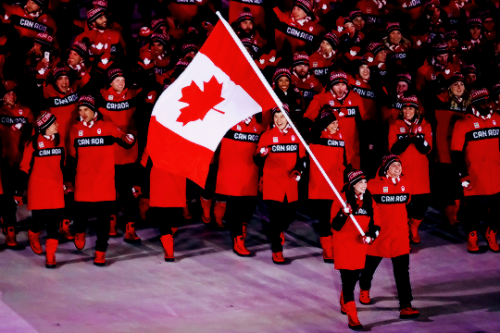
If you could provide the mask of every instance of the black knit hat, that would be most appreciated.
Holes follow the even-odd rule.
[[[40,132],[42,132],[48,128],[56,121],[56,117],[51,113],[47,111],[45,111],[37,118],[36,122]]]
[[[274,107],[271,111],[271,113],[273,118],[275,114],[281,112],[281,109],[278,107]],[[288,104],[284,103],[283,105],[283,109],[289,116],[290,114],[290,112]]]
[[[405,107],[412,107],[416,109],[417,111],[419,108],[419,106],[417,97],[414,95],[410,95],[412,96],[406,96],[401,99],[401,109],[403,109]]]
[[[96,8],[91,8],[91,9],[87,11],[87,22],[89,25],[93,22],[94,22],[100,17],[106,14],[106,10],[100,7],[94,7]]]
[[[332,108],[330,106],[326,105],[322,110],[322,112],[320,113],[318,121],[320,122],[320,128],[323,129],[327,128],[331,123],[337,120]]]
[[[325,40],[335,49],[340,45],[341,41],[339,37],[337,32],[328,32],[323,38],[323,40]]]
[[[109,84],[111,84],[115,78],[120,77],[124,77],[123,71],[121,69],[117,68],[116,68],[108,71],[108,80]]]
[[[389,154],[391,155],[387,155],[382,158],[382,166],[381,168],[384,174],[387,173],[388,170],[391,164],[397,162],[402,163],[399,157],[393,154]]]
[[[310,62],[309,61],[309,57],[307,54],[303,53],[295,53],[293,57],[293,59],[292,68],[299,65],[305,65],[309,66]]]
[[[300,8],[309,16],[314,16],[313,14],[313,10],[312,6],[313,6],[310,0],[295,0],[294,2],[294,6],[296,6]]]
[[[82,42],[76,40],[71,48],[71,50],[73,50],[74,51],[82,57],[85,58],[88,56],[88,49],[86,44]]]
[[[332,71],[330,75],[330,79],[329,86],[332,87],[337,84],[342,83],[348,84],[348,80],[347,75],[345,72],[341,71]]]
[[[96,111],[95,98],[89,95],[84,95],[80,97],[78,103],[78,107],[83,106],[85,106],[94,111]]]
[[[46,5],[46,0],[32,0],[42,8],[44,8]]]
[[[456,72],[450,77],[449,82],[449,84],[450,86],[456,82],[461,81],[461,82],[465,82],[465,78],[464,75],[458,72]]]
[[[242,21],[249,20],[253,22],[254,20],[253,14],[252,14],[251,10],[247,7],[245,7],[242,12],[239,13],[237,21],[238,24],[242,22]]]
[[[437,43],[432,45],[432,52],[434,55],[438,55],[448,53],[448,47],[447,43],[446,43],[442,42],[444,43]]]
[[[352,188],[353,187],[360,181],[367,178],[366,177],[362,170],[359,170],[354,169],[348,173],[348,188]]]
[[[486,100],[488,100],[490,96],[489,91],[485,88],[481,88],[483,89],[476,89],[471,91],[470,95],[471,103],[474,104]]]
[[[277,68],[273,76],[273,78],[272,80],[274,85],[276,86],[278,85],[278,81],[280,78],[285,77],[291,82],[291,73],[289,69],[285,68]]]

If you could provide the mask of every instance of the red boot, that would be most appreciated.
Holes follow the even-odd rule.
[[[10,226],[6,228],[6,245],[8,248],[15,249],[19,247],[19,246],[16,239],[16,235],[15,228],[12,226]]]
[[[192,219],[192,215],[189,210],[188,204],[186,202],[186,204],[183,208],[183,215],[184,219],[188,220]]]
[[[354,330],[359,330],[363,329],[363,327],[358,319],[356,306],[354,301],[351,301],[345,304],[345,308],[348,319],[348,327]]]
[[[471,231],[468,236],[468,242],[467,249],[468,247],[468,252],[473,253],[477,253],[479,252],[478,239],[477,232],[475,231]]]
[[[56,239],[47,239],[46,242],[46,268],[55,268],[56,266],[56,261],[55,254],[58,244],[58,240]]]
[[[117,216],[116,214],[112,214],[110,220],[110,226],[109,235],[110,237],[114,237],[118,236],[117,229],[116,230],[117,224]]]
[[[275,264],[284,264],[285,262],[285,260],[283,256],[283,252],[273,252],[272,255],[272,259]]]
[[[147,217],[147,212],[149,208],[149,204],[150,200],[147,198],[142,198],[142,196],[139,200],[139,214],[142,221],[146,221]]]
[[[173,235],[169,234],[160,237],[161,242],[164,249],[165,257],[165,261],[168,262],[173,262],[174,260],[174,244]]]
[[[361,304],[367,305],[371,303],[371,300],[369,290],[360,290],[360,295],[359,300]]]
[[[39,255],[43,253],[43,251],[42,247],[40,243],[40,232],[35,233],[30,230],[28,232],[30,246],[32,250],[35,254]]]
[[[281,232],[280,234],[281,242],[282,247],[285,243],[285,237],[284,232]]]
[[[419,224],[420,225],[422,220],[418,220],[411,218],[410,217],[409,222],[410,238],[411,242],[416,244],[420,242],[421,239],[418,233]]]
[[[496,230],[495,232],[489,227],[488,227],[485,234],[488,244],[489,249],[494,252],[499,252],[500,250],[500,248],[497,242],[496,236],[497,234]]]
[[[410,307],[406,307],[408,308],[401,309],[400,312],[400,319],[408,319],[415,318],[419,317],[419,311],[414,308]]]
[[[76,232],[74,241],[75,247],[79,250],[83,250],[83,249],[85,246],[86,239],[85,236],[85,232],[81,233],[77,233]]]
[[[250,252],[245,246],[245,244],[243,236],[238,236],[233,239],[234,243],[233,248],[233,252],[237,254],[238,256],[247,257],[245,256],[250,256],[251,253]]]
[[[94,265],[99,266],[105,266],[105,252],[96,250],[95,253]]]
[[[202,209],[202,220],[205,224],[209,224],[211,221],[211,209],[212,199],[205,199],[202,197],[200,197],[200,201]]]
[[[140,237],[138,237],[135,231],[135,223],[133,222],[129,222],[126,226],[126,233],[124,237],[124,241],[128,243],[140,243],[141,241]]]
[[[71,233],[69,228],[70,224],[70,220],[68,219],[64,219],[64,220],[60,222],[60,224],[59,233],[67,240],[73,240],[74,238],[74,237]]]
[[[214,215],[216,223],[218,228],[224,228],[223,219],[225,214],[226,208],[226,202],[224,202],[216,201],[214,207]]]
[[[332,263],[334,262],[333,253],[333,249],[332,238],[331,236],[328,236],[324,237],[320,237],[320,242],[323,249],[323,258],[325,263]]]
[[[457,209],[455,205],[449,205],[445,207],[445,213],[450,223],[450,225],[454,226],[458,221],[457,220]]]

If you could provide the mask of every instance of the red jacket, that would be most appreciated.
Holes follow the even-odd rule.
[[[350,164],[351,154],[341,133],[338,131],[333,135],[327,129],[323,130],[319,139],[313,140],[309,146],[311,150],[318,160],[337,190],[343,189],[344,181],[344,173],[346,166]],[[324,178],[316,164],[311,160],[309,174],[309,199],[320,199],[337,200],[336,196]]]
[[[125,50],[125,43],[121,35],[118,31],[114,30],[108,28],[104,30],[93,29],[82,33],[76,37],[75,41],[81,41],[85,38],[88,38],[90,42],[89,53],[91,57],[97,56],[101,56],[105,54],[108,54],[112,56],[116,55],[119,51],[124,52]]]
[[[74,83],[71,89],[66,94],[61,92],[52,84],[44,86],[43,93],[47,103],[50,112],[57,118],[57,122],[59,125],[60,140],[64,147],[68,150],[70,145],[69,136],[70,129],[78,115],[78,110],[76,106],[79,98],[78,88],[76,83]]]
[[[357,123],[361,121],[361,114],[364,113],[363,107],[364,108],[362,99],[357,93],[350,90],[347,95],[342,101],[338,101],[330,89],[319,94],[314,97],[304,115],[305,118],[315,121],[324,105],[329,105],[335,112],[336,117],[339,121],[339,126],[352,154],[351,162],[354,168],[359,169],[360,165],[359,144],[359,136]]]
[[[0,137],[3,147],[3,157],[8,158],[10,165],[19,164],[21,161],[25,143],[28,139],[35,121],[30,109],[17,103],[13,108],[6,105],[0,106]],[[20,125],[21,123],[21,129],[16,128]]]
[[[406,182],[404,177],[396,184],[386,177],[377,176],[375,179],[371,179],[368,183],[368,187],[374,199],[377,204],[380,215],[380,234],[373,244],[368,247],[367,255],[388,258],[392,258],[410,253],[408,219],[406,206],[410,199],[410,192],[411,194],[410,184]]]
[[[256,121],[254,116],[248,124],[243,121],[232,127],[221,140],[216,188],[216,193],[225,195],[238,196],[257,196],[258,192],[259,174],[259,168],[255,163],[253,159],[262,130],[262,125]]]
[[[305,102],[307,106],[314,96],[319,93],[323,90],[323,86],[320,81],[316,78],[314,74],[309,74],[304,78],[300,78],[294,71],[292,74],[292,82],[299,91]]]
[[[416,148],[416,143],[410,143],[406,149],[397,156],[401,159],[406,182],[410,184],[411,192],[412,195],[421,194],[426,194],[430,193],[429,166],[429,162],[427,155],[432,149],[433,141],[431,125],[423,118],[422,121],[416,129],[417,133],[424,136],[425,143],[427,142],[428,151],[424,154]],[[398,119],[394,124],[390,126],[388,140],[390,149],[400,140],[410,133],[410,128],[404,120]]]
[[[373,245],[362,244],[360,237],[360,233],[349,216],[346,222],[340,231],[333,230],[333,248],[335,269],[339,270],[341,269],[354,270],[363,269],[365,266],[366,255],[368,247]],[[381,224],[379,211],[377,205],[367,191],[364,195],[363,205],[356,210],[353,214],[356,220],[365,233],[368,232],[370,222],[372,218],[375,225],[379,226]],[[335,217],[343,207],[338,200],[335,200],[332,206],[332,212],[331,216]],[[342,193],[343,200],[346,201],[345,193]]]
[[[483,195],[493,195],[500,192],[500,152],[499,148],[500,128],[500,115],[494,113],[490,119],[483,119],[472,114],[468,114],[456,122],[452,137],[451,148],[452,151],[459,151],[465,153],[465,164],[466,170],[460,170],[469,174],[472,190],[464,190],[464,196]]]
[[[75,188],[75,201],[82,202],[91,202],[116,201],[115,176],[115,150],[114,146],[117,139],[122,139],[126,134],[118,129],[112,122],[101,120],[99,113],[98,118],[90,128],[80,121],[77,121],[72,127],[70,131],[70,139],[72,143],[70,147],[69,154],[73,157],[77,158]]]
[[[330,72],[331,68],[336,60],[340,57],[340,53],[337,53],[334,49],[330,58],[326,58],[318,51],[314,52],[310,57],[310,68],[314,73],[317,78],[326,85],[329,81]]]
[[[179,25],[190,25],[194,17],[198,14],[200,7],[207,3],[207,0],[173,0],[168,2],[167,7],[175,21],[177,21]]]
[[[263,171],[263,200],[271,200],[280,202],[284,202],[285,195],[289,203],[294,202],[298,200],[298,182],[289,176],[292,170],[296,169],[300,159],[304,158],[306,154],[305,148],[300,142],[294,130],[290,128],[286,135],[275,126],[262,134],[258,144],[257,154],[263,146],[269,148],[269,153],[265,160]]]
[[[448,90],[438,95],[438,103],[435,110],[435,116],[437,124],[435,137],[436,141],[436,162],[450,164],[452,163],[451,156],[451,146],[452,136],[455,125],[458,120],[463,118],[465,114],[466,108],[456,103],[457,102],[452,103]]]
[[[99,107],[99,111],[103,116],[104,120],[111,121],[123,132],[128,133],[137,134],[137,129],[133,116],[136,111],[137,106],[140,101],[138,97],[143,88],[135,89],[131,89],[125,88],[122,93],[118,93],[111,87],[107,89],[100,89],[104,104]],[[116,164],[121,165],[135,163],[138,158],[138,145],[137,141],[131,149],[127,149],[119,145],[115,145]]]
[[[34,210],[57,209],[65,207],[62,169],[65,162],[65,152],[64,145],[60,142],[56,145],[55,140],[50,140],[39,134],[35,142],[30,141],[26,144],[20,166],[20,170],[29,175],[27,196],[28,204],[28,210]]]
[[[305,51],[313,45],[318,37],[324,35],[324,28],[315,21],[306,22],[302,25],[291,17],[291,13],[285,13],[276,7],[275,6],[274,11],[278,19],[276,23],[275,35],[276,49],[279,54],[282,51],[284,46],[287,45],[292,55],[293,53],[300,51]]]
[[[354,92],[358,93],[362,99],[363,103],[363,107],[360,111],[362,120],[371,120],[375,121],[379,120],[379,116],[377,111],[376,102],[377,97],[374,91],[369,83],[364,81],[358,74],[354,76],[349,76],[349,84]]]
[[[2,16],[3,23],[12,24],[21,38],[25,37],[34,39],[39,32],[45,32],[52,36],[54,36],[57,29],[55,22],[50,15],[43,12],[36,18],[27,13],[22,6],[18,5],[11,6],[4,4],[5,13],[3,18]]]
[[[448,63],[442,70],[437,69],[436,66],[432,65],[426,60],[422,66],[417,70],[416,82],[415,84],[417,92],[422,92],[422,91],[428,83],[436,80],[439,74],[441,74],[446,77],[456,72],[460,71],[460,68],[456,65],[452,63]]]
[[[146,150],[141,159],[141,165],[146,168],[150,166],[151,168],[149,177],[150,181],[150,196],[149,207],[155,207],[167,208],[174,207],[184,207],[186,204],[186,178],[182,176],[170,173],[162,169],[155,167]]]

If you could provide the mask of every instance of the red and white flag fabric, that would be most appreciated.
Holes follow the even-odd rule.
[[[185,176],[204,188],[210,163],[217,147],[228,130],[242,120],[264,110],[270,110],[277,105],[263,82],[263,76],[255,70],[256,66],[252,59],[242,51],[243,47],[228,24],[221,18],[200,50],[191,63],[176,81],[162,93],[153,110],[149,128],[147,150],[155,165],[169,172]]]

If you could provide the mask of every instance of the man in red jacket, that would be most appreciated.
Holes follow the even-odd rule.
[[[336,71],[331,73],[330,78],[330,83],[327,90],[319,94],[314,97],[304,115],[304,118],[309,120],[304,122],[309,129],[318,116],[325,105],[327,105],[334,109],[335,115],[339,122],[339,125],[352,153],[352,159],[351,161],[353,168],[359,169],[360,163],[360,154],[358,124],[362,122],[360,109],[362,109],[364,104],[360,96],[356,92],[352,91],[348,85],[348,81],[347,74],[342,71]]]
[[[367,250],[366,262],[359,281],[360,289],[360,302],[367,305],[371,302],[369,292],[373,276],[378,266],[383,258],[391,258],[400,306],[400,318],[405,319],[419,317],[419,311],[413,308],[411,304],[413,298],[409,275],[409,233],[406,203],[410,202],[410,184],[403,178],[401,160],[395,155],[388,155],[383,158],[382,165],[379,170],[378,177],[369,181],[368,185],[371,193],[378,207],[380,215],[380,225],[381,230],[378,239]]]
[[[302,53],[297,53],[293,56],[292,73],[292,82],[297,88],[300,92],[304,100],[306,108],[314,96],[319,93],[323,90],[323,85],[310,70],[309,55]]]
[[[464,191],[465,201],[465,214],[464,228],[468,234],[468,251],[472,253],[479,253],[477,230],[483,217],[480,213],[484,212],[486,216],[484,220],[488,222],[488,227],[486,231],[486,237],[490,250],[496,252],[500,251],[496,238],[500,216],[500,156],[499,145],[500,131],[499,127],[500,121],[500,115],[494,112],[491,104],[488,90],[484,88],[471,91],[471,105],[468,109],[468,113],[456,122],[453,132],[451,144],[451,156],[452,162],[459,174]]]
[[[94,97],[85,95],[79,98],[78,107],[80,118],[71,128],[70,139],[73,144],[69,148],[69,154],[67,164],[68,171],[67,176],[75,185],[75,226],[76,230],[75,241],[75,247],[81,251],[85,245],[85,233],[88,218],[97,216],[96,228],[97,238],[94,264],[101,266],[105,265],[105,252],[108,245],[110,221],[111,214],[116,197],[115,182],[115,151],[114,146],[115,142],[131,148],[135,142],[134,134],[127,134],[118,129],[112,122],[103,120],[101,114],[97,111]]]
[[[9,23],[13,25],[19,35],[20,38],[25,38],[31,41],[35,38],[38,33],[42,32],[50,35],[54,35],[56,31],[56,23],[49,14],[45,12],[45,8],[49,1],[47,0],[28,0],[24,6],[18,5],[11,6],[3,3],[5,13],[1,18],[4,23]]]

